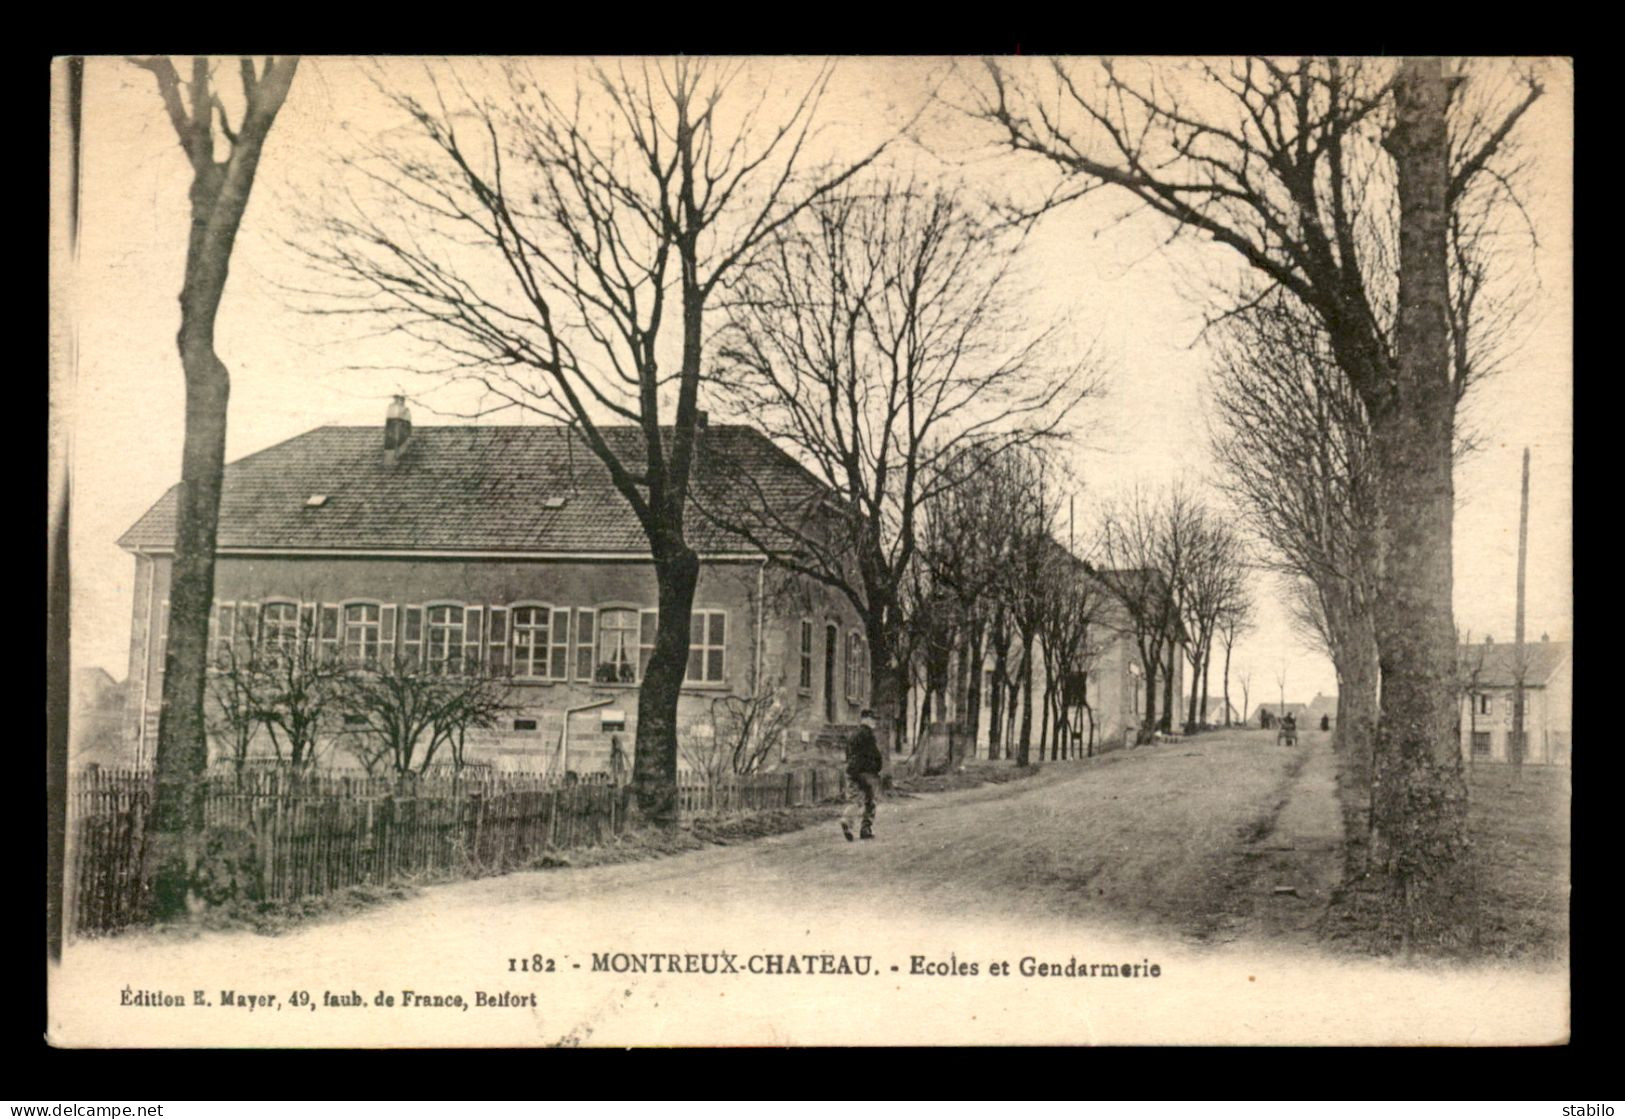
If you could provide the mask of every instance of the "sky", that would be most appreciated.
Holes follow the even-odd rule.
[[[114,541],[179,478],[184,395],[175,341],[187,222],[189,171],[148,74],[119,59],[90,59],[85,68],[78,253],[56,261],[53,331],[73,341],[59,347],[51,408],[70,434],[74,665],[99,665],[121,680],[127,672],[134,562]],[[1123,217],[1122,201],[1094,195],[1044,218],[1021,246],[1019,269],[1036,321],[1065,320],[1065,337],[1095,355],[1106,376],[1106,394],[1084,405],[1074,465],[1079,550],[1104,503],[1131,486],[1210,482],[1213,468],[1205,445],[1210,357],[1199,336],[1206,304],[1189,277],[1205,269],[1227,267],[1216,246],[1165,245],[1168,228],[1150,214]],[[227,452],[229,462],[323,424],[380,424],[392,392],[408,392],[417,424],[467,422],[436,413],[467,404],[388,366],[388,345],[357,324],[310,316],[289,292],[302,278],[296,249],[304,229],[291,215],[330,188],[337,163],[360,139],[400,126],[356,62],[323,58],[305,60],[268,141],[234,258],[217,330],[217,349],[232,375]],[[1455,604],[1458,626],[1476,637],[1513,638],[1521,451],[1532,455],[1527,632],[1562,639],[1572,636],[1572,78],[1565,64],[1545,63],[1547,92],[1520,125],[1531,162],[1527,208],[1539,242],[1531,261],[1536,296],[1500,372],[1470,395],[1466,416],[1483,437],[1480,448],[1456,468]],[[912,119],[912,141],[895,145],[893,159],[924,175],[954,176],[978,191],[1042,174],[1042,169],[991,155],[974,132],[930,95],[949,94],[963,69],[944,59],[842,59],[820,109],[818,143],[830,158],[871,146]],[[1251,670],[1251,706],[1279,696],[1276,678],[1284,669],[1289,702],[1335,692],[1335,675],[1327,658],[1293,632],[1278,601],[1279,586],[1258,577],[1259,627],[1236,649],[1233,671]],[[817,63],[776,59],[747,65],[741,84],[794,89],[817,73]],[[378,72],[389,82],[419,81],[421,65],[397,59]],[[562,85],[570,80],[573,62],[558,59],[547,72]]]

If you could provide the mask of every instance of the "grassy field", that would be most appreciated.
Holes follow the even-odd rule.
[[[1509,958],[1560,959],[1567,956],[1569,939],[1570,825],[1571,770],[1566,767],[1528,766],[1517,776],[1510,766],[1480,766],[1470,772],[1471,826],[1483,907],[1481,947],[1487,955]]]
[[[1469,771],[1471,860],[1466,879],[1473,897],[1467,941],[1442,951],[1446,954],[1477,960],[1555,961],[1568,958],[1571,771],[1566,767],[1524,766],[1520,775],[1507,765],[1481,765]],[[1357,887],[1344,892],[1328,917],[1327,938],[1356,951],[1392,949],[1378,934],[1382,911],[1375,896]],[[1369,802],[1368,793],[1350,765],[1340,767],[1338,787],[1348,834],[1347,880],[1357,883],[1365,865],[1365,825]]]

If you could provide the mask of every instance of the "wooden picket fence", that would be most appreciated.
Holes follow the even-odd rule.
[[[806,768],[756,774],[710,781],[698,775],[679,773],[678,789],[680,811],[691,814],[710,814],[749,810],[759,811],[810,805],[844,796],[846,778],[843,772],[832,769]]]
[[[624,831],[629,789],[593,775],[567,784],[543,774],[463,770],[402,779],[351,773],[252,769],[210,774],[205,799],[209,899],[288,903],[359,885],[378,885],[424,875],[477,876],[529,866],[547,852],[601,845]],[[90,770],[76,774],[70,786],[70,923],[76,933],[106,933],[143,922],[149,910],[151,888],[143,873],[154,787],[150,770]],[[814,803],[843,794],[844,775],[831,770],[801,769],[707,782],[685,775],[679,783],[680,810],[688,814],[781,808]]]

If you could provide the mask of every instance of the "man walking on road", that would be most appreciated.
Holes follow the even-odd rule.
[[[861,802],[862,810],[860,838],[874,839],[872,827],[883,761],[873,730],[874,718],[872,711],[865,709],[860,716],[860,727],[847,744],[847,773],[849,780],[847,802],[839,824],[847,841],[853,841],[852,821]]]

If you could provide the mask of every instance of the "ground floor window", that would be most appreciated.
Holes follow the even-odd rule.
[[[726,612],[714,610],[698,610],[692,612],[689,660],[686,673],[686,683],[720,683],[724,681]]]
[[[1485,731],[1472,732],[1471,739],[1472,757],[1477,758],[1488,758],[1491,753],[1491,734]]]

